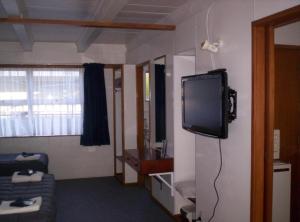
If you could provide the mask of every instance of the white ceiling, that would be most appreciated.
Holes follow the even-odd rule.
[[[112,20],[116,22],[155,23],[175,10],[189,0],[0,0],[0,17],[13,16],[21,16],[31,18],[54,19],[92,20]],[[101,31],[93,29],[66,26],[48,25],[26,25],[26,31],[15,26],[1,23],[0,26],[0,41],[25,41],[21,37],[27,34],[33,42],[73,42],[81,45],[81,48],[86,49],[92,42],[100,43],[126,44],[135,37],[141,31],[134,30],[101,29]]]

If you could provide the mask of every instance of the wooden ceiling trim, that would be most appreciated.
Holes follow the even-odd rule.
[[[15,17],[8,17],[6,18],[0,18],[0,23],[17,24],[29,24],[52,25],[62,25],[75,26],[93,28],[100,28],[123,29],[129,29],[150,30],[169,31],[173,31],[177,28],[176,27],[175,25],[165,24],[161,24],[139,23],[123,23],[119,22],[103,21],[93,21],[71,20],[62,20],[40,19],[25,18]]]

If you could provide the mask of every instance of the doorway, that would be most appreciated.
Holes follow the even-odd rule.
[[[251,203],[251,222],[272,222],[273,192],[273,174],[274,152],[274,130],[278,125],[276,111],[276,107],[278,104],[276,96],[276,56],[277,56],[275,44],[275,29],[300,20],[300,5],[292,8],[256,21],[252,22],[252,33],[253,37],[252,48],[252,59],[253,63],[252,68],[253,73],[252,110],[252,158]]]
[[[284,221],[296,222],[300,221],[300,160],[300,76],[300,22],[293,23],[274,29],[275,40],[275,104],[274,141],[274,157],[276,164],[285,165],[286,171],[274,171],[273,176],[273,222]]]

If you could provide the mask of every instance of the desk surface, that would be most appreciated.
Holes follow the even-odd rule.
[[[160,158],[156,153],[155,150],[145,152],[144,157],[139,157],[139,154],[137,149],[127,149],[129,150],[125,150],[125,162],[129,164],[134,169],[141,174],[159,173],[164,172],[169,172],[173,171],[173,158],[169,157],[164,158]]]

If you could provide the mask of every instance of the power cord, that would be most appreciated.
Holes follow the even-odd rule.
[[[212,216],[210,218],[208,221],[209,222],[211,222],[213,219],[215,215],[215,212],[219,202],[219,195],[216,185],[216,183],[221,173],[222,169],[223,162],[222,158],[222,154],[221,139],[219,139],[219,145],[220,161],[220,165],[218,173],[214,180],[214,188],[216,193],[217,199],[217,200],[214,207]]]

